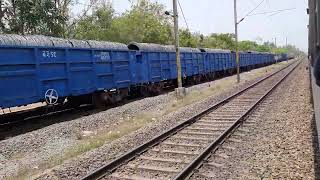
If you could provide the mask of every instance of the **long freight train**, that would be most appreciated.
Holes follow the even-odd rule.
[[[78,105],[91,100],[94,104],[101,105],[119,101],[130,94],[140,93],[145,94],[159,92],[168,85],[176,85],[177,71],[174,48],[170,46],[153,44],[133,43],[127,45],[119,43],[92,41],[69,40],[43,36],[0,35],[0,109],[26,105],[38,102],[46,102],[51,105],[67,102],[74,105]],[[181,48],[181,58],[183,79],[184,83],[197,83],[204,79],[210,80],[218,74],[231,73],[235,68],[235,53],[230,51],[209,49]],[[276,56],[270,53],[248,52],[240,52],[240,65],[242,69],[250,69],[267,65],[289,59],[286,54]]]

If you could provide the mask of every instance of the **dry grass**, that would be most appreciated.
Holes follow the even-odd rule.
[[[232,87],[235,82],[236,81],[229,79],[231,80],[227,80],[222,83],[215,84],[202,90],[194,90],[190,92],[188,92],[187,96],[181,99],[176,99],[168,103],[168,107],[167,105],[164,114],[168,114],[172,112],[176,111],[179,109],[194,103],[198,102],[207,98],[218,94],[224,91],[226,91],[230,88]]]
[[[14,176],[11,176],[5,179],[9,180],[21,180],[30,179],[30,178],[34,172],[35,171],[27,168],[22,168],[24,169],[20,170],[18,174]]]
[[[113,141],[130,133],[135,131],[154,119],[152,115],[152,117],[148,114],[144,115],[146,116],[141,115],[140,118],[136,117],[120,124],[110,129],[114,129],[112,131],[104,132],[100,132],[95,135],[88,137],[83,137],[77,144],[70,148],[66,150],[64,154],[60,157],[56,157],[54,158],[50,161],[51,165],[49,166],[53,166],[61,164],[66,160],[72,158],[89,151],[100,147],[106,143]]]

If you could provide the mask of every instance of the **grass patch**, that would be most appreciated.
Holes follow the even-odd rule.
[[[18,174],[13,176],[11,176],[5,179],[10,180],[22,180],[26,179],[31,176],[31,170],[27,169],[23,169],[21,170],[20,170]]]
[[[66,160],[70,159],[87,152],[100,147],[109,142],[113,141],[133,132],[139,129],[144,126],[151,121],[155,120],[154,115],[147,113],[149,114],[141,114],[138,116],[129,120],[130,121],[125,121],[116,126],[110,129],[114,129],[112,131],[104,132],[100,132],[95,135],[89,137],[85,137],[81,138],[77,144],[66,150],[64,154],[59,157],[54,157],[49,160],[47,165],[44,165],[48,168],[56,166],[61,164]]]
[[[212,85],[209,87],[205,88],[202,90],[193,90],[187,93],[186,97],[185,97],[181,99],[177,99],[169,103],[169,104],[165,110],[165,113],[163,114],[168,114],[186,106],[187,106],[196,102],[198,102],[207,98],[211,96],[216,95],[222,91],[225,91],[232,87],[232,86],[235,82],[236,81],[229,79],[231,80],[226,80],[222,82],[224,83],[219,83]]]

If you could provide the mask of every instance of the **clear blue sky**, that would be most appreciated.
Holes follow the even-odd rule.
[[[282,9],[295,8],[294,10],[284,12],[270,16],[272,14],[264,15],[260,15],[247,17],[239,26],[239,36],[240,40],[249,40],[260,41],[259,37],[264,41],[270,41],[274,42],[277,37],[277,45],[285,45],[285,39],[288,38],[288,43],[293,44],[305,51],[307,50],[307,45],[308,33],[307,31],[308,17],[306,13],[307,4],[307,0],[265,0],[258,9],[253,12],[257,13]],[[233,4],[233,0],[180,0],[185,15],[191,31],[205,34],[214,33],[234,33]],[[238,13],[239,19],[245,15],[259,4],[263,0],[238,0]],[[124,12],[130,8],[130,2],[127,0],[113,0],[113,6],[118,13]],[[172,0],[152,0],[166,5],[168,10],[172,10]],[[185,23],[180,12],[180,26],[186,27]],[[90,0],[79,0],[83,3],[88,4]]]

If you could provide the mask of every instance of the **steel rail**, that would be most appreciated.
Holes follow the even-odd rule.
[[[38,115],[34,114],[31,116],[27,116],[23,114],[23,111],[21,114],[21,118],[18,113],[11,116],[10,117],[10,113],[7,117],[4,117],[8,119],[11,117],[10,121],[8,120],[9,121],[0,122],[0,141],[6,139],[6,138],[15,136],[28,132],[38,129],[42,127],[39,123],[43,123],[44,124],[48,123],[48,125],[53,124],[50,122],[54,122],[55,117],[57,121],[57,122],[61,122],[64,120],[58,120],[58,118],[63,116],[66,115],[70,115],[71,117],[70,113],[78,113],[79,116],[83,116],[80,114],[94,108],[90,105],[86,105],[76,108],[71,108],[58,110],[47,113],[39,114]],[[1,116],[0,117],[0,121],[3,120]],[[25,130],[20,130],[20,128],[24,128]],[[40,111],[45,113],[45,110]],[[32,124],[36,124],[35,126]],[[29,128],[25,128],[26,126]],[[50,117],[49,119],[47,118]]]
[[[275,75],[290,67],[295,65],[294,69],[301,63],[301,61],[298,63],[294,62],[267,76],[254,83],[243,89],[229,96],[218,102],[212,106],[198,114],[179,124],[172,128],[157,136],[143,144],[133,149],[103,166],[97,169],[92,172],[81,178],[81,180],[85,180],[100,179],[110,174],[119,167],[133,159],[137,156],[165,140],[183,129],[188,126],[196,122],[197,120],[213,111],[218,108],[227,103],[234,98],[242,94],[253,87],[254,87]],[[194,167],[198,167],[199,162],[200,158],[203,159],[207,156],[202,155],[196,159],[182,172],[175,178],[178,179],[190,176],[186,172]],[[215,144],[213,143],[209,146],[214,146]],[[208,147],[205,152],[209,151]],[[247,113],[244,115],[242,116],[247,116]],[[222,134],[227,133],[228,129],[227,131]],[[286,77],[289,75],[287,73]]]
[[[296,64],[294,68],[291,70],[283,77],[273,86],[262,96],[261,96],[257,102],[256,102],[244,113],[226,130],[213,142],[203,151],[179,174],[173,179],[176,180],[181,180],[185,179],[189,177],[193,174],[195,169],[197,169],[202,165],[204,160],[209,158],[212,153],[213,152],[217,150],[220,146],[232,133],[234,131],[239,127],[241,123],[245,121],[246,117],[260,104],[263,100],[281,84],[289,75],[292,72],[300,65],[301,61],[300,62]]]
[[[23,114],[21,114],[21,120],[8,121],[6,122],[0,123],[0,128],[7,126],[12,126],[17,124],[22,123],[29,121],[31,122],[33,120],[37,120],[37,118],[43,118],[53,116],[55,116],[70,112],[77,110],[82,110],[87,109],[93,107],[90,105],[86,105],[81,107],[75,108],[69,108],[65,109],[57,110],[47,113],[39,114],[41,113],[28,116]],[[3,117],[6,118],[18,118],[19,116],[19,114],[15,114],[11,116],[8,113],[8,117]],[[45,108],[47,107],[43,107],[41,108]],[[0,119],[2,118],[0,115]],[[43,109],[42,111],[44,111]]]

